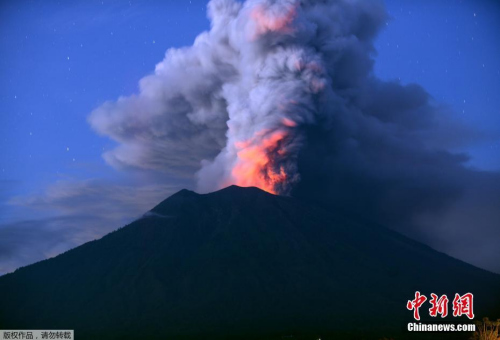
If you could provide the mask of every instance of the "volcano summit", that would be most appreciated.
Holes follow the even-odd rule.
[[[294,198],[273,195],[256,188],[231,187],[216,192],[202,195],[186,190],[174,194],[136,221],[98,240],[87,243],[54,258],[21,268],[0,278],[0,329],[74,329],[77,339],[117,339],[150,338],[189,339],[225,338],[280,339],[287,335],[296,338],[345,338],[349,333],[356,339],[362,334],[390,335],[405,329],[407,323],[413,321],[413,312],[406,310],[406,302],[414,297],[415,290],[430,294],[474,293],[474,308],[478,318],[497,307],[500,282],[499,276],[457,260],[378,225],[372,225],[307,204]]]

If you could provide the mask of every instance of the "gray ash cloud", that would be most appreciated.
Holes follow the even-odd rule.
[[[157,65],[154,73],[141,80],[139,93],[98,107],[89,117],[90,124],[97,132],[118,142],[119,146],[103,155],[112,166],[157,171],[166,175],[195,179],[198,191],[209,192],[230,184],[271,186],[275,192],[304,197],[386,225],[475,264],[499,271],[500,255],[495,239],[500,239],[500,196],[497,191],[500,175],[473,170],[465,166],[469,156],[452,152],[446,147],[461,138],[457,134],[474,136],[475,132],[459,125],[420,85],[379,80],[373,73],[375,38],[389,18],[381,1],[336,1],[250,0],[243,3],[231,0],[212,0],[208,6],[211,28],[198,36],[192,46],[168,50],[164,60]],[[464,235],[474,235],[481,229],[490,236],[472,243],[462,242]],[[475,223],[462,215],[478,217]],[[475,253],[480,244],[483,252]]]

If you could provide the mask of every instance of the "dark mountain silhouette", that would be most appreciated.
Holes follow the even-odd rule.
[[[187,190],[180,191],[159,204],[142,218],[98,240],[90,242],[56,257],[17,270],[0,278],[0,329],[75,329],[76,339],[134,339],[138,338],[199,339],[237,339],[245,337],[255,339],[342,338],[351,335],[358,339],[372,336],[404,331],[408,322],[413,320],[411,311],[406,310],[406,301],[413,298],[416,289],[426,295],[447,293],[451,303],[454,293],[474,292],[474,309],[478,317],[491,312],[497,306],[500,283],[499,276],[464,263],[382,227],[359,222],[288,197],[274,196],[258,189],[232,186],[204,196]],[[466,324],[469,319],[448,317],[445,322],[459,321]],[[428,315],[429,304],[423,304],[421,315]]]

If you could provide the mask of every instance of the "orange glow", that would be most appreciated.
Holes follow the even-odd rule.
[[[298,124],[292,120],[287,118],[283,118],[282,121],[283,124],[288,127],[294,127]]]
[[[288,135],[286,131],[278,130],[263,138],[259,138],[259,133],[254,136],[257,136],[245,142],[241,142],[234,144],[238,149],[237,154],[238,158],[237,163],[231,172],[236,185],[247,187],[250,186],[255,186],[273,194],[277,194],[276,186],[280,184],[285,183],[287,179],[287,175],[283,166],[276,167],[274,156],[286,154],[286,150],[282,148],[282,142]]]
[[[281,15],[277,16],[270,14],[261,6],[257,6],[251,13],[251,18],[256,22],[257,35],[264,34],[268,32],[275,32],[290,33],[294,30],[291,27],[291,25],[296,16],[296,8],[292,7],[287,11]]]

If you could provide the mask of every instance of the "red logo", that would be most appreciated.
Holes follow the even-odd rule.
[[[463,295],[456,293],[453,302],[453,316],[458,317],[465,315],[470,319],[474,319],[473,304],[473,293],[467,293]],[[429,315],[436,318],[438,314],[444,319],[448,314],[448,308],[449,298],[444,294],[438,298],[438,294],[431,293],[431,298],[428,302],[432,305],[429,309]],[[407,305],[407,310],[413,310],[414,318],[416,320],[420,320],[419,308],[427,301],[427,297],[416,290],[414,300],[408,300]]]
[[[413,310],[414,312],[414,316],[415,320],[420,320],[419,309],[421,306],[427,299],[424,295],[421,295],[419,291],[416,291],[415,295],[415,299],[407,302],[407,309],[409,310]]]
[[[473,294],[469,293],[460,296],[457,292],[453,301],[453,316],[459,316],[466,315],[469,319],[473,319],[474,318],[473,307]]]
[[[429,312],[430,316],[435,317],[439,314],[441,315],[441,318],[445,318],[448,314],[448,301],[449,301],[446,295],[442,295],[439,300],[437,295],[433,293],[431,293],[431,300],[429,301],[432,305],[432,306],[429,310]]]

